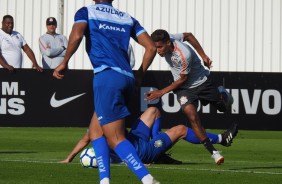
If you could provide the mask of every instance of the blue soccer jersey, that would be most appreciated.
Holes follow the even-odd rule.
[[[132,143],[136,150],[139,157],[142,161],[144,163],[151,163],[154,161],[162,154],[172,147],[172,142],[168,135],[165,133],[161,133],[156,136],[152,139],[150,139],[151,130],[141,119],[137,119],[133,124],[131,130],[127,136],[127,139]]]
[[[130,37],[136,40],[141,33],[146,32],[144,28],[140,25],[138,21],[132,17],[127,13],[121,11],[115,8],[111,4],[105,3],[96,3],[95,5],[91,5],[80,9],[76,12],[75,19],[75,23],[83,22],[87,23],[88,27],[85,33],[86,43],[86,50],[88,54],[94,69],[94,73],[100,72],[108,68],[110,68],[127,76],[134,77],[132,70],[130,66],[128,55],[127,53],[129,44]]]

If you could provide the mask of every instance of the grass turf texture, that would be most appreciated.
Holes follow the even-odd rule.
[[[202,145],[194,145],[181,140],[171,149],[172,157],[184,161],[182,165],[153,165],[148,168],[153,176],[159,180],[163,184],[178,184],[182,183],[205,184],[209,183],[218,184],[224,183],[235,184],[267,184],[265,183],[277,184],[282,182],[282,131],[252,131],[240,130],[232,146],[227,148],[220,145],[215,146],[221,151],[225,158],[225,163],[218,167]],[[79,163],[79,156],[77,156],[71,164],[61,164],[56,162],[64,159],[85,132],[86,128],[0,128],[0,184],[38,184],[42,183],[51,184],[63,184],[78,183],[76,184],[98,183],[98,173],[97,169],[85,169]],[[121,184],[142,183],[123,165],[112,165],[111,170],[111,184]],[[209,130],[211,132],[218,133],[222,130]]]

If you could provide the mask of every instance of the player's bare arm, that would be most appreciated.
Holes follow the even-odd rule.
[[[32,68],[36,69],[37,71],[42,72],[43,70],[38,64],[35,57],[34,53],[28,45],[29,44],[25,44],[22,48],[23,50],[27,55],[32,62],[33,63]]]
[[[183,33],[184,37],[184,41],[186,41],[190,43],[195,49],[197,52],[201,57],[204,62],[204,65],[208,67],[210,69],[212,66],[212,60],[207,56],[202,47],[198,41],[195,37],[191,32],[187,32]]]
[[[143,56],[143,59],[141,65],[136,74],[137,87],[141,85],[141,80],[144,74],[147,70],[151,64],[156,54],[156,48],[154,43],[151,38],[148,34],[149,33],[145,32],[141,34],[140,34],[137,39],[138,39],[138,43],[144,47],[145,48],[145,52]]]
[[[82,23],[75,23],[72,28],[72,30],[69,37],[69,43],[67,48],[66,53],[62,62],[58,67],[54,69],[53,76],[58,79],[62,79],[64,76],[62,73],[63,70],[67,69],[68,63],[73,54],[75,53],[80,44],[82,39],[83,39],[84,33],[87,27],[87,23],[86,23],[80,22]]]
[[[182,74],[179,76],[181,76],[178,80],[174,82],[170,85],[160,90],[156,90],[147,92],[144,94],[147,96],[144,100],[149,102],[161,97],[165,94],[178,88],[187,81],[188,77],[186,74]]]
[[[14,69],[14,67],[8,64],[4,58],[1,54],[0,52],[0,65],[2,65],[2,67],[8,69],[11,73]]]

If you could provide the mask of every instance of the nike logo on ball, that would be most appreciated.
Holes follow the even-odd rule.
[[[59,100],[55,99],[55,97],[56,91],[51,98],[50,103],[51,106],[55,108],[59,107],[79,97],[85,94],[85,93],[80,94],[78,95],[63,99]]]

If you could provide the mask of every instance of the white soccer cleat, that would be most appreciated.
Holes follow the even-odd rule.
[[[154,178],[152,184],[160,184],[160,182],[155,179]]]
[[[213,151],[213,153],[211,157],[216,161],[214,162],[218,165],[222,165],[220,164],[224,163],[224,158],[220,153],[219,151]]]

